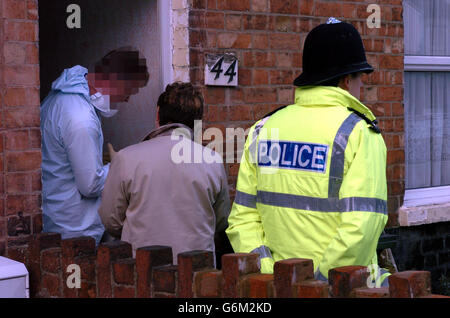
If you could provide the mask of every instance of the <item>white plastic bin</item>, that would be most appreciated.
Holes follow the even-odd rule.
[[[29,298],[29,275],[25,265],[19,262],[0,256],[0,298]]]

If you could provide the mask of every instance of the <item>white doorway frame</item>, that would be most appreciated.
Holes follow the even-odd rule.
[[[158,25],[160,34],[161,54],[161,92],[165,89],[166,85],[173,81],[173,65],[172,61],[173,43],[172,39],[173,39],[172,26],[172,0],[157,0],[158,14]]]
[[[189,0],[157,0],[158,14],[158,24],[160,31],[161,51],[161,90],[163,91],[167,85],[175,81],[190,82],[189,69],[190,62],[189,55]]]

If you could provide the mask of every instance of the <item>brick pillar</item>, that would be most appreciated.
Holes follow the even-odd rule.
[[[26,236],[21,236],[20,239],[10,240],[8,241],[7,246],[7,252],[6,257],[11,259],[22,263],[28,268],[29,264],[29,244],[33,236],[34,235],[28,235]]]
[[[206,251],[191,251],[178,254],[178,292],[177,296],[183,298],[193,298],[193,285],[194,273],[200,271],[207,269],[214,269],[214,257],[212,252]]]
[[[271,298],[275,297],[274,275],[270,274],[255,274],[249,275],[243,278],[242,282],[239,287],[239,291],[240,297],[247,298]]]
[[[389,292],[391,297],[396,298],[414,298],[423,296],[427,296],[431,294],[431,281],[430,283],[431,276],[430,272],[426,271],[405,271],[403,272],[396,273],[389,276]]]
[[[220,298],[222,295],[223,282],[222,271],[214,270],[208,270],[204,271],[198,272],[194,274],[194,297],[199,298]]]
[[[157,266],[172,265],[173,259],[172,251],[171,247],[163,246],[150,246],[136,249],[136,260],[137,282],[137,297],[144,298],[151,297],[151,293],[152,269]]]
[[[173,265],[171,266],[161,266],[153,268],[152,279],[152,283],[153,287],[152,296],[156,298],[174,298],[177,296],[178,284],[178,265]]]
[[[42,227],[41,210],[41,186],[40,182],[41,166],[39,96],[39,68],[37,0],[0,0],[0,8],[0,143],[0,255],[5,255],[8,247],[7,241],[13,240],[22,236],[41,232]]]
[[[276,297],[283,298],[288,298],[293,297],[293,285],[302,281],[314,278],[314,273],[313,260],[307,259],[293,258],[295,259],[289,259],[276,262],[274,266],[275,287],[276,291]]]
[[[222,296],[226,298],[235,298],[239,296],[239,285],[242,278],[246,275],[251,274],[260,273],[260,269],[259,254],[253,253],[245,254],[247,253],[239,253],[235,254],[227,254],[222,256],[223,287]]]
[[[41,233],[33,235],[28,246],[29,250],[29,264],[28,268],[30,281],[30,297],[49,296],[46,294],[41,294],[42,284],[44,284],[47,290],[51,289],[51,291],[59,294],[56,279],[47,275],[47,277],[43,282],[43,277],[41,269],[42,256],[42,252],[48,249],[59,248],[61,241],[61,235],[53,233]]]
[[[62,269],[64,280],[63,289],[64,293],[64,297],[96,297],[95,282],[95,240],[91,237],[78,237],[64,240],[61,241],[62,259]],[[67,272],[68,267],[73,264],[80,266],[81,284],[81,289],[69,288],[67,284],[67,279],[73,272]]]
[[[124,259],[119,259],[112,262],[113,276],[113,297],[118,298],[132,298],[136,297],[136,278],[135,271],[136,263],[134,259],[130,258],[126,258]]]
[[[45,297],[63,297],[63,289],[64,283],[61,262],[61,247],[56,247],[45,250],[41,252],[41,276],[42,284],[40,294],[40,296]]]
[[[331,297],[342,298],[346,298],[351,296],[353,289],[363,287],[367,287],[367,278],[369,277],[369,273],[366,266],[345,266],[332,269],[329,272],[329,278]]]
[[[81,255],[75,258],[75,262],[80,266],[81,272],[81,287],[78,291],[78,298],[97,298],[96,277],[96,255],[88,255]]]
[[[97,267],[97,297],[104,298],[109,298],[113,297],[112,284],[112,272],[111,263],[116,260],[121,259],[128,258],[132,257],[132,248],[130,244],[126,242],[120,241],[113,241],[115,242],[110,242],[99,245],[97,252],[97,258],[96,263]]]
[[[329,284],[323,281],[310,279],[297,283],[293,284],[293,297],[304,298],[329,298]]]

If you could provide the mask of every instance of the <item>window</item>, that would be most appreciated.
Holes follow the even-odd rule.
[[[404,0],[405,56],[405,160],[406,181],[405,206],[412,206],[450,202],[450,56],[450,0]]]

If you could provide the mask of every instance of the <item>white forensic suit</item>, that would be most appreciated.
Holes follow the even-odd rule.
[[[60,233],[63,239],[81,236],[92,236],[99,243],[104,232],[104,227],[97,212],[100,205],[101,195],[109,169],[109,164],[104,166],[102,162],[103,142],[103,136],[101,128],[101,122],[94,106],[94,97],[89,96],[89,87],[85,75],[89,72],[85,67],[76,66],[65,70],[60,77],[53,82],[51,91],[41,105],[42,163],[43,231],[48,232]],[[109,104],[106,111],[99,103],[98,110],[102,115],[108,116]],[[99,93],[94,96],[99,97]]]

